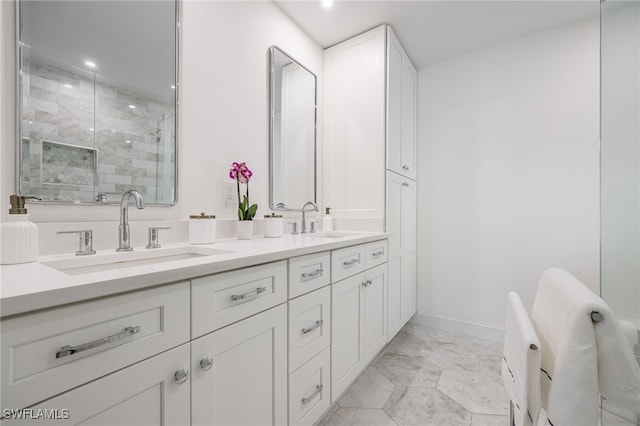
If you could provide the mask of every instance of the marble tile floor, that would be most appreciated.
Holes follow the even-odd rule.
[[[455,426],[459,425],[476,426],[507,426],[509,422],[509,404],[501,377],[502,344],[411,324],[407,324],[386,347],[378,357],[361,375],[321,420],[318,426],[347,425],[360,426],[388,425]],[[612,411],[603,411],[602,426],[632,426],[637,423],[632,418]]]
[[[378,357],[360,376],[320,422],[319,426],[342,425],[360,425],[364,426],[383,425],[484,426],[509,425],[509,407],[500,372],[502,351],[502,344],[411,324],[407,324],[386,347]]]

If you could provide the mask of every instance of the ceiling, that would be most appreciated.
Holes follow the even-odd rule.
[[[583,1],[579,0],[571,1],[536,0],[532,1],[488,1],[478,0],[464,1],[450,0],[436,1],[432,0],[394,1],[360,0],[336,0],[331,8],[324,8],[319,0],[273,0],[277,5],[313,39],[321,46],[326,48],[383,23],[391,24],[415,66],[419,68],[537,32],[598,15],[601,3],[597,0]]]

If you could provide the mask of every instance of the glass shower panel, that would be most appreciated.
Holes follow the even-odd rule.
[[[630,332],[640,329],[640,1],[609,0],[602,3],[601,16],[601,294]],[[628,413],[603,401],[603,425],[624,424],[639,424],[640,419],[636,413]],[[634,350],[640,363],[640,346],[636,345]]]

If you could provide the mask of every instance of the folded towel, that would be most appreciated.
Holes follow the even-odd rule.
[[[634,411],[640,407],[640,370],[619,323],[606,303],[582,284],[579,280],[564,270],[553,268],[544,272],[540,281],[532,311],[532,321],[541,344],[541,395],[542,407],[546,409],[549,422],[554,426],[577,425],[597,425],[599,421],[599,394],[616,404]],[[599,312],[602,320],[594,323],[591,318],[591,312]]]
[[[502,375],[507,394],[513,405],[513,418],[515,426],[525,426],[537,425],[540,403],[540,344],[532,324],[519,296],[514,292],[510,292],[508,295],[502,368]]]

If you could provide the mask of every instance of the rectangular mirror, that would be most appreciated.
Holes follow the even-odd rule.
[[[272,46],[270,50],[270,194],[270,207],[274,210],[300,210],[307,201],[316,202],[316,102],[317,79],[314,74],[278,47]]]
[[[39,196],[44,202],[67,203],[119,203],[123,193],[130,189],[138,190],[147,205],[174,205],[177,197],[177,52],[178,1],[98,1],[20,0],[18,4],[19,57],[18,156],[17,179],[18,193]]]

